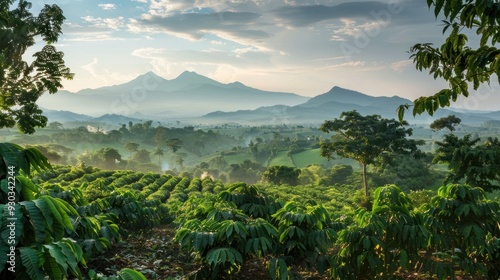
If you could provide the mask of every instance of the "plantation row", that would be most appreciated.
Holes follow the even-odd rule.
[[[417,273],[426,279],[433,275],[441,280],[461,274],[495,279],[500,276],[500,251],[499,204],[486,199],[484,192],[480,189],[458,184],[442,187],[430,201],[417,208],[409,197],[393,184],[375,189],[373,201],[360,209],[353,200],[345,199],[353,192],[347,189],[331,188],[269,186],[259,187],[242,183],[226,185],[208,178],[203,179],[124,171],[105,171],[90,167],[75,167],[57,166],[51,169],[43,156],[32,148],[25,149],[12,144],[1,144],[0,149],[4,173],[1,177],[1,198],[3,213],[11,213],[19,221],[13,234],[16,272],[12,272],[6,258],[11,249],[6,238],[0,240],[0,262],[3,266],[0,275],[2,279],[43,279],[46,275],[51,279],[64,279],[71,276],[93,279],[145,279],[141,273],[130,269],[124,269],[114,276],[105,277],[85,268],[85,264],[133,231],[137,231],[173,222],[179,227],[175,239],[186,252],[193,252],[200,268],[190,276],[197,279],[218,279],[232,277],[253,260],[258,260],[265,268],[272,279],[295,279],[306,273],[322,274],[333,279],[386,279],[403,278],[409,273]],[[0,230],[2,238],[11,234],[5,214]],[[14,191],[16,202],[10,209],[9,197]],[[29,175],[36,169],[39,174],[31,180]],[[14,180],[11,191],[7,185],[8,180]]]
[[[176,239],[185,250],[196,253],[201,268],[193,276],[200,279],[228,277],[237,273],[246,261],[257,258],[266,262],[269,275],[274,279],[294,279],[307,271],[327,275],[336,279],[385,279],[402,277],[413,270],[426,277],[433,275],[439,279],[460,274],[481,276],[493,279],[499,276],[500,243],[499,204],[487,200],[482,190],[464,185],[449,185],[444,187],[427,203],[416,209],[412,200],[396,186],[384,186],[375,191],[372,209],[357,208],[354,201],[341,198],[352,194],[347,190],[339,188],[316,188],[297,186],[292,189],[274,186],[258,187],[241,183],[226,186],[209,178],[202,179],[125,171],[104,171],[89,167],[81,168],[58,167],[39,176],[42,187],[59,181],[62,189],[79,188],[85,197],[97,201],[120,195],[135,199],[140,207],[147,207],[147,203],[161,202],[160,206],[169,211],[163,213],[164,223],[174,219],[179,228]],[[143,216],[142,221],[150,221],[150,227],[158,220],[153,217]],[[129,215],[126,220],[132,223],[136,220]],[[321,205],[314,200],[322,201]]]

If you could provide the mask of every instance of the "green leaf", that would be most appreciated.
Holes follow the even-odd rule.
[[[370,243],[370,238],[369,236],[365,236],[363,239],[363,246],[365,250],[369,250],[370,249],[371,241]]]
[[[78,264],[82,256],[79,254],[75,248],[77,245],[73,244],[70,240],[66,239],[64,239],[60,241],[55,243],[55,244],[61,248],[61,252],[67,257],[67,263],[71,269],[73,275],[80,275],[81,273],[78,267]]]
[[[49,255],[48,254],[44,254],[44,262],[43,266],[50,280],[62,280],[64,276],[64,274],[61,269],[61,268],[56,261],[56,260]]]
[[[33,201],[21,201],[20,204],[24,206],[29,215],[29,220],[32,225],[34,229],[36,242],[40,244],[44,242],[46,238],[46,232],[45,234],[46,225],[46,221],[44,218],[43,214]]]
[[[29,178],[19,175],[15,177],[19,182],[22,187],[21,189],[21,193],[25,201],[26,200],[31,200],[35,199],[36,194],[40,193],[39,192],[39,187],[34,184]]]
[[[62,273],[67,276],[68,265],[67,261],[68,261],[67,257],[63,254],[61,248],[57,246],[53,243],[54,244],[46,244],[42,246],[49,250],[48,251],[50,255],[55,261],[62,269]]]
[[[49,210],[51,214],[50,216],[54,218],[55,218],[55,220],[61,224],[63,224],[63,219],[60,212],[54,204],[53,200],[55,199],[49,196],[45,195],[40,197],[38,198],[40,199],[35,200],[36,205],[37,204],[44,214],[47,209]],[[36,201],[40,200],[44,202],[43,208],[40,207]],[[46,218],[47,220],[47,216],[44,215]]]
[[[119,276],[124,280],[146,280],[147,278],[141,273],[135,270],[127,268],[123,268],[119,273]]]
[[[435,17],[438,17],[439,13],[441,12],[444,5],[445,4],[445,0],[436,0],[434,12]]]
[[[0,155],[3,159],[5,163],[6,167],[13,166],[16,168],[16,172],[23,171],[27,174],[30,175],[30,166],[22,147],[18,145],[11,143],[0,143]]]
[[[403,268],[406,268],[408,266],[409,260],[407,252],[405,250],[401,250],[400,253],[400,263]]]
[[[45,278],[43,273],[40,268],[40,260],[39,256],[36,251],[30,248],[26,247],[20,247],[19,250],[22,263],[31,279],[43,280]]]
[[[31,147],[30,148],[24,149],[24,152],[29,161],[31,165],[36,171],[41,172],[45,170],[50,169],[52,168],[48,160],[38,149]]]
[[[271,278],[271,279],[275,279],[286,280],[288,279],[287,270],[288,272],[288,267],[285,260],[281,258],[274,258],[269,261],[269,263],[268,272]]]

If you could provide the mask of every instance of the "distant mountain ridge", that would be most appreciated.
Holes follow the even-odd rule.
[[[399,97],[398,96],[388,97],[383,96],[377,97],[370,96],[353,90],[346,89],[336,86],[334,86],[331,90],[325,93],[312,98],[303,104],[300,104],[300,106],[305,107],[312,107],[320,105],[328,102],[333,101],[340,103],[351,104],[355,104],[363,106],[367,106],[374,105],[377,103],[388,103],[401,105],[407,103],[412,103],[410,100]]]
[[[165,121],[182,119],[195,123],[243,123],[252,125],[285,123],[294,124],[321,124],[324,120],[338,118],[343,111],[356,110],[365,115],[377,114],[387,118],[397,118],[396,110],[399,105],[413,103],[409,100],[396,96],[371,96],[355,91],[335,86],[327,92],[310,98],[291,93],[265,91],[249,87],[239,82],[224,84],[193,72],[185,71],[175,79],[167,80],[150,71],[126,83],[94,89],[85,89],[75,93],[62,90],[54,95],[43,95],[38,102],[41,107],[49,109],[47,113],[49,121],[70,122],[88,121],[110,123],[122,123],[149,119],[159,121]],[[461,118],[462,122],[480,123],[492,120],[500,120],[500,111],[486,112],[479,112],[463,110],[458,111],[448,108],[438,110],[433,117],[425,114],[413,118],[411,112],[407,112],[406,119],[411,123],[429,123],[438,118],[453,114]]]
[[[202,117],[201,119],[213,122],[220,122],[227,120],[249,124],[259,124],[267,121],[277,123],[290,123],[295,124],[299,123],[320,124],[329,119],[333,119],[339,117],[342,112],[355,110],[364,115],[371,115],[375,114],[380,115],[385,118],[397,119],[397,108],[403,104],[412,104],[412,101],[396,96],[389,97],[385,96],[371,96],[355,91],[334,86],[330,91],[312,98],[305,102],[294,106],[267,106],[251,110],[242,110],[231,112],[213,112]],[[458,112],[451,109],[440,109],[432,116],[425,114],[412,117],[411,110],[406,113],[406,120],[411,123],[429,124],[435,119],[447,116],[452,114],[458,116],[465,123],[482,123],[491,120],[500,120],[500,111],[494,112],[483,112],[479,113],[465,110]]]
[[[282,104],[292,106],[305,102],[310,98],[291,93],[265,91],[249,87],[239,82],[224,84],[193,72],[185,71],[176,78],[171,80],[164,79],[152,72],[145,73],[128,82],[123,84],[92,89],[85,89],[74,93],[63,90],[54,95],[43,95],[39,100],[40,106],[53,110],[65,110],[77,113],[98,116],[105,114],[115,114],[129,116],[137,112],[147,112],[147,115],[174,115],[178,117],[193,117],[219,110],[228,111],[242,109],[255,109],[262,106]]]

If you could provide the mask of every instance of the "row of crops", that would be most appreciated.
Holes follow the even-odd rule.
[[[90,270],[85,276],[82,269],[89,260],[110,248],[129,233],[172,223],[178,228],[175,239],[184,251],[193,253],[200,268],[190,276],[197,279],[218,279],[235,277],[249,262],[262,264],[271,279],[297,279],[309,273],[335,279],[391,279],[404,278],[412,272],[427,278],[446,279],[460,274],[493,279],[500,277],[500,245],[499,204],[488,200],[482,190],[464,185],[445,185],[428,203],[416,208],[410,198],[393,184],[375,189],[372,209],[358,208],[354,211],[352,203],[331,197],[337,207],[326,207],[307,197],[289,199],[292,188],[267,186],[262,188],[244,183],[226,185],[208,178],[203,179],[127,171],[107,171],[89,167],[50,166],[37,150],[2,144],[0,150],[6,172],[0,176],[2,187],[0,191],[4,214],[0,231],[3,238],[11,233],[5,213],[12,213],[19,223],[13,232],[14,247],[9,246],[9,238],[0,240],[0,264],[4,264],[0,279],[65,279],[69,277],[96,279],[145,279],[139,272],[128,269],[111,276],[98,275]],[[341,192],[310,187],[311,198]],[[5,257],[11,251],[16,255],[14,265],[21,268],[13,272]],[[303,197],[308,195],[305,187],[295,187]],[[10,210],[9,197],[15,197],[15,202]],[[31,176],[35,169],[38,175]]]
[[[346,202],[327,203],[327,208],[311,199],[303,198],[284,201],[275,197],[285,197],[293,191],[271,186],[260,188],[242,183],[226,185],[208,178],[202,179],[126,171],[104,171],[89,167],[83,168],[70,168],[62,166],[38,176],[44,187],[56,184],[65,189],[79,189],[84,196],[96,202],[118,197],[132,197],[138,204],[137,208],[118,211],[117,204],[112,204],[115,212],[125,217],[129,224],[119,225],[129,229],[138,228],[133,224],[139,209],[159,209],[153,207],[164,207],[163,221],[159,220],[158,213],[144,213],[140,220],[151,222],[140,226],[152,226],[157,223],[174,221],[178,228],[176,239],[184,250],[195,253],[201,266],[194,276],[201,279],[228,277],[238,272],[249,260],[256,259],[264,260],[271,278],[280,279],[298,278],[303,273],[322,274],[332,278],[347,279],[384,279],[402,277],[410,271],[417,271],[425,277],[435,277],[442,279],[459,274],[475,275],[479,277],[498,277],[500,253],[498,204],[487,200],[482,190],[463,185],[451,185],[443,187],[430,203],[420,208],[414,208],[411,199],[395,186],[387,186],[376,189],[374,196],[373,209],[369,210],[362,208],[354,211],[352,203]],[[317,197],[318,193],[310,187],[310,198]],[[333,191],[320,190],[324,195]],[[344,209],[350,209],[346,218]],[[303,190],[301,196],[307,195]]]

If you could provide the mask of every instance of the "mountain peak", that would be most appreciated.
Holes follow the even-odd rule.
[[[334,101],[334,102],[346,104],[355,104],[359,106],[369,106],[381,102],[386,102],[392,98],[381,96],[377,97],[368,95],[354,90],[351,90],[336,86],[334,86],[331,90],[325,93],[312,98],[301,106],[311,107],[316,106],[330,102]],[[399,102],[401,100],[394,100],[395,102]]]
[[[360,92],[348,89],[337,86],[334,86],[331,90],[324,94],[346,94],[363,95],[367,95]]]
[[[178,77],[172,80],[173,81],[188,85],[189,84],[193,85],[194,84],[206,84],[219,85],[220,83],[214,80],[199,74],[193,71],[189,71],[185,70],[187,71],[182,72]]]
[[[189,79],[193,78],[197,78],[201,77],[206,78],[206,77],[199,74],[193,71],[184,70],[186,71],[182,72],[177,78],[174,79],[182,79],[189,78]]]
[[[153,71],[149,71],[145,73],[136,77],[134,80],[138,80],[151,79],[151,78],[155,80],[165,80],[165,79],[159,76],[155,73]]]

